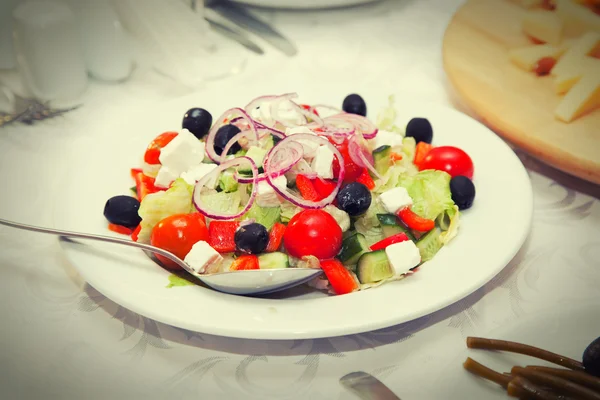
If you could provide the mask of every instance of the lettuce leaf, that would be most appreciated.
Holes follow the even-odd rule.
[[[177,214],[186,214],[190,213],[194,210],[192,202],[192,195],[194,187],[186,183],[182,178],[177,178],[168,190],[146,195],[142,201],[139,208],[138,213],[142,219],[141,224],[141,229],[138,236],[138,242],[145,243],[149,243],[152,230],[156,224],[165,218]]]
[[[413,176],[403,175],[399,176],[398,186],[406,188],[413,201],[412,210],[421,217],[429,219],[434,219],[442,212],[452,209],[455,205],[452,199],[449,185],[451,177],[447,172],[435,170],[424,170]]]
[[[245,219],[254,219],[258,223],[265,226],[269,231],[275,223],[279,221],[281,213],[281,207],[262,207],[255,201],[250,210],[242,217]]]
[[[297,214],[303,210],[299,207],[289,202],[286,201],[282,203],[280,207],[281,211],[280,218],[281,216],[281,221],[286,224]]]
[[[354,226],[356,231],[364,235],[369,246],[383,239],[384,237],[377,214],[385,213],[386,212],[378,201],[372,201],[371,205],[364,215],[356,219]]]
[[[377,117],[376,122],[377,129],[398,133],[404,136],[405,133],[403,129],[395,125],[395,123],[397,116],[396,108],[394,104],[395,102],[395,98],[392,94],[388,98],[388,106],[381,110]]]

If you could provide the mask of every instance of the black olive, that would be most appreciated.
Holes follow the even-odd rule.
[[[465,176],[460,175],[451,179],[450,184],[451,197],[460,210],[464,210],[470,208],[472,205],[476,194],[475,187],[473,183],[470,179]]]
[[[189,130],[193,134],[199,139],[203,138],[209,131],[211,127],[212,123],[212,115],[207,110],[200,108],[190,108],[185,114],[182,121],[182,128]]]
[[[228,124],[219,128],[215,136],[214,145],[215,152],[220,156],[227,144],[234,136],[240,132],[240,129],[234,125]],[[229,149],[228,154],[234,154],[241,150],[239,143],[236,143]]]
[[[346,212],[351,216],[358,216],[366,212],[371,205],[372,197],[371,193],[367,187],[363,184],[358,182],[352,182],[341,189],[337,195],[338,208]]]
[[[588,346],[584,351],[582,360],[585,371],[597,377],[600,377],[600,336],[592,342]]]
[[[433,129],[431,123],[425,118],[413,118],[407,124],[405,136],[408,137],[413,137],[417,143],[422,142],[431,143],[433,138]]]
[[[115,224],[131,228],[137,227],[141,221],[141,218],[138,213],[140,202],[136,199],[130,196],[122,195],[111,197],[106,203],[104,209],[104,215],[109,222]]]
[[[237,250],[244,253],[255,254],[263,252],[267,247],[269,239],[269,235],[266,227],[258,223],[252,223],[241,227],[235,232],[234,239]]]
[[[344,99],[342,107],[343,111],[347,113],[355,114],[363,116],[366,116],[367,112],[367,107],[365,102],[361,96],[357,94],[350,94]]]

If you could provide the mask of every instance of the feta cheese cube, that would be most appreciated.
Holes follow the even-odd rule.
[[[403,146],[403,139],[401,135],[397,133],[381,130],[379,130],[376,136],[373,140],[372,145],[372,149],[374,150],[379,147],[386,145],[393,147]]]
[[[386,254],[394,272],[394,276],[399,276],[408,273],[410,269],[416,267],[422,261],[418,247],[410,240],[393,244],[385,248]]]
[[[316,152],[312,165],[312,169],[320,176],[325,179],[333,179],[333,169],[334,153],[326,146],[319,146]]]
[[[405,188],[401,187],[397,187],[383,193],[379,196],[379,200],[382,205],[388,212],[392,214],[396,214],[400,210],[413,204],[413,200],[412,199]]]
[[[190,266],[192,270],[199,274],[205,273],[207,268],[212,265],[220,262],[224,259],[220,254],[205,241],[199,241],[193,245],[189,253],[185,256],[184,261]]]
[[[201,163],[201,164],[194,166],[180,175],[188,184],[193,185],[198,181],[208,174],[214,170],[218,166],[215,164],[207,164]],[[208,183],[207,186],[213,188],[216,186],[216,175],[214,181]]]
[[[173,181],[178,178],[179,174],[174,171],[172,171],[169,167],[165,166],[161,166],[156,176],[154,186],[161,188],[168,188]]]
[[[256,200],[258,205],[262,207],[278,207],[281,203],[280,198],[277,193],[269,183],[265,181],[262,181],[258,183],[257,194]],[[287,184],[287,180],[285,176],[281,176],[274,179],[274,184],[279,188],[285,189]]]
[[[205,156],[205,144],[197,139],[193,134],[186,129],[182,129],[177,136],[162,149],[159,158],[162,165],[167,167],[178,175],[201,163]]]

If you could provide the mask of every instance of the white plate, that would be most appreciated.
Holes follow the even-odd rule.
[[[372,3],[381,0],[304,0],[300,1],[296,0],[232,0],[236,2],[254,6],[273,8],[294,9],[317,9],[337,7],[355,6],[361,4]]]
[[[600,307],[596,304],[579,304],[575,306],[568,306],[554,305],[552,310],[535,314],[525,318],[520,318],[506,325],[483,336],[489,338],[515,341],[539,347],[581,361],[583,352],[588,345],[600,335],[600,321],[597,317]],[[503,352],[499,353],[480,350],[464,349],[449,366],[443,369],[445,375],[432,385],[433,390],[429,398],[505,400],[511,399],[501,387],[469,373],[462,367],[462,363],[469,357],[499,372],[509,372],[512,367],[516,365],[522,366],[531,365],[557,366],[541,360],[525,356]]]
[[[475,165],[475,182],[477,194],[474,206],[464,213],[459,236],[411,277],[376,288],[343,296],[329,296],[309,290],[299,290],[280,298],[250,298],[233,296],[198,287],[165,288],[169,273],[158,267],[140,251],[100,244],[64,248],[68,257],[87,282],[112,300],[138,313],[162,322],[191,330],[226,336],[263,339],[286,339],[327,337],[369,331],[409,321],[448,306],[480,288],[505,267],[518,251],[529,232],[532,214],[532,190],[528,175],[520,161],[504,142],[483,125],[458,111],[437,105],[418,103],[396,94],[399,115],[397,123],[404,124],[414,116],[428,117],[434,126],[434,145],[457,145],[471,155]],[[189,107],[210,103],[209,108],[215,118],[228,108],[243,105],[254,96],[264,94],[265,90],[241,88],[237,91],[221,88],[144,110],[143,114],[113,120],[109,126],[102,128],[100,117],[90,128],[88,140],[82,139],[77,148],[80,160],[75,163],[67,185],[59,192],[64,200],[56,214],[55,227],[87,232],[109,234],[102,212],[106,200],[112,196],[125,193],[133,183],[129,175],[129,168],[138,164],[147,144],[156,135],[167,130],[178,129],[183,114]],[[346,93],[321,87],[302,90],[300,102],[339,105]],[[361,93],[367,102],[371,118],[385,105],[389,94],[367,89]],[[94,136],[94,128],[102,133]]]

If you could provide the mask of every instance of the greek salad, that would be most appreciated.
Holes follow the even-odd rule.
[[[350,94],[343,100],[341,109],[324,105],[309,105],[298,102],[296,94],[258,97],[242,108],[231,108],[214,120],[210,112],[202,108],[193,108],[184,113],[181,130],[161,133],[146,148],[141,166],[130,171],[135,184],[131,194],[114,196],[105,203],[104,214],[111,230],[131,235],[132,239],[168,250],[186,261],[195,272],[203,274],[242,270],[304,267],[321,269],[325,273],[308,284],[334,294],[344,294],[373,287],[411,275],[458,234],[461,211],[470,208],[474,201],[473,162],[467,153],[457,147],[433,145],[434,131],[430,121],[421,117],[412,118],[406,126],[397,126],[393,96],[374,122],[367,118],[367,105],[359,94]],[[181,269],[170,260],[156,256],[169,271]]]

